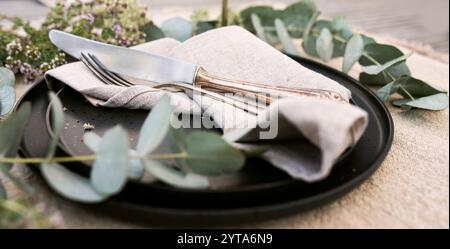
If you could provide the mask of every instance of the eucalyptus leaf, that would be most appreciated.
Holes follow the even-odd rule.
[[[315,37],[314,33],[320,34],[321,30],[325,28],[326,28],[330,29],[331,25],[330,21],[324,20],[320,20],[316,22],[319,13],[316,13],[312,18],[305,31],[303,34],[303,42],[302,44],[304,49],[307,54],[311,56],[318,57],[319,55],[317,54],[316,45],[317,38]]]
[[[16,96],[14,87],[7,85],[0,85],[0,116],[6,115],[7,114],[13,109],[15,102]]]
[[[183,128],[175,128],[171,127],[169,131],[169,137],[172,150],[175,153],[186,153],[186,149],[187,145],[186,144],[186,140],[187,136]],[[184,171],[189,171],[189,167],[183,159],[175,159],[177,166],[181,167]]]
[[[248,30],[253,33],[257,32],[256,31],[252,22],[252,17],[251,19],[252,14],[256,14],[260,19],[262,26],[272,26],[274,22],[275,19],[280,17],[282,12],[283,11],[276,10],[269,6],[254,6],[243,10],[240,12],[240,16],[242,20],[243,26]]]
[[[349,22],[346,17],[340,16],[333,18],[331,22],[331,27],[330,31],[332,32],[335,37],[334,38],[334,42],[333,57],[340,57],[344,56],[348,40],[352,37],[353,34],[351,26]]]
[[[7,194],[6,190],[1,181],[0,182],[0,201],[3,200],[7,199]]]
[[[289,32],[292,37],[299,38],[304,35],[302,31],[306,29],[311,19],[316,11],[315,3],[312,1],[303,0],[288,6],[281,13],[280,17],[288,30],[293,30]]]
[[[4,67],[0,67],[0,86],[11,86],[13,87],[15,83],[15,78],[14,73],[10,70]]]
[[[329,29],[325,28],[323,29],[322,29],[316,43],[316,48],[317,52],[321,59],[327,62],[332,59],[333,53],[333,47],[334,49],[333,39],[332,35]]]
[[[144,166],[142,161],[140,160],[130,160],[130,166],[128,170],[128,178],[133,180],[137,180],[142,178],[144,173]],[[102,138],[98,135],[92,132],[88,132],[84,134],[83,140],[87,147],[95,153],[97,153],[99,149]],[[136,157],[140,155],[134,150],[130,149],[128,154],[132,157]]]
[[[298,50],[293,43],[291,38],[288,33],[284,24],[280,19],[276,19],[275,21],[275,25],[276,31],[286,53],[299,56],[299,52]]]
[[[214,133],[206,132],[194,132],[188,135],[187,134],[185,143],[187,156],[184,160],[193,172],[202,175],[219,175],[225,173],[235,172],[241,169],[245,162],[245,156],[239,151],[234,148],[229,144],[220,136]]]
[[[52,137],[50,145],[47,154],[47,159],[50,159],[54,154],[56,150],[59,140],[59,138],[64,126],[64,116],[63,107],[61,102],[55,93],[51,92],[50,91],[49,96],[50,101],[49,108],[51,108],[52,126]]]
[[[187,20],[183,18],[179,17],[175,17],[167,20],[162,23],[161,28],[161,29],[167,37],[173,38],[177,40],[182,42],[188,39],[193,36],[193,25]]]
[[[90,183],[89,180],[70,171],[66,168],[58,164],[41,164],[41,171],[47,183],[57,192],[61,195],[71,200],[86,203],[98,203],[103,201],[108,197],[105,195],[103,195],[97,192]]]
[[[83,141],[84,143],[92,152],[97,153],[99,150],[100,144],[102,139],[100,136],[93,132],[85,132],[83,136]]]
[[[352,29],[350,24],[347,18],[343,16],[338,16],[334,18],[333,18],[331,22],[331,31],[336,32],[343,32],[348,33],[345,35],[348,35],[349,32],[351,36]]]
[[[361,38],[362,37],[364,44],[365,45],[376,43],[376,40],[373,38],[363,34],[360,34]]]
[[[363,38],[359,35],[354,35],[347,43],[344,56],[343,62],[343,66],[342,71],[346,73],[348,73],[353,66],[359,59],[362,55],[364,50],[364,43]]]
[[[152,109],[150,113],[146,119],[141,129],[136,149],[140,155],[145,155],[152,152],[153,150],[157,148],[166,136],[169,130],[170,126],[170,118],[172,114],[172,109],[170,105],[170,96],[164,95]]]
[[[400,107],[405,107],[418,108],[428,110],[433,110],[435,111],[447,109],[449,105],[449,99],[447,94],[443,93],[439,93],[437,94],[428,96],[420,98],[414,100],[404,101],[406,100],[398,101],[394,101],[393,104]]]
[[[146,35],[145,38],[145,39],[147,42],[159,39],[166,37],[165,36],[164,32],[159,28],[152,22],[147,23],[147,24],[140,27],[140,31],[144,33]]]
[[[412,53],[411,53],[404,55],[388,62],[381,65],[374,65],[366,66],[362,68],[365,73],[372,75],[376,75],[397,64],[404,61],[412,55]]]
[[[169,166],[167,166],[162,163],[158,161],[152,160],[144,160],[145,169],[153,176],[165,183],[172,186],[182,188],[199,189],[203,189],[209,187],[209,182],[206,177],[190,173],[186,174]]]
[[[403,52],[393,46],[381,44],[374,43],[370,43],[365,46],[363,55],[358,62],[363,66],[382,65],[398,58],[404,56]],[[393,80],[405,75],[411,75],[410,71],[404,62],[401,62],[397,64],[376,75],[370,75],[366,73],[362,72],[359,77],[359,80],[363,83],[371,85],[384,85],[391,82]]]
[[[128,154],[128,138],[126,132],[119,125],[106,132],[99,146],[97,157],[91,172],[91,182],[96,191],[104,195],[112,195],[118,193],[124,186],[127,180],[128,176],[129,155]]]
[[[427,96],[434,95],[440,93],[446,93],[446,91],[442,89],[439,89],[435,87],[430,85],[423,81],[412,77],[410,76],[402,76],[404,77],[400,77],[398,81],[402,88],[415,98],[425,97]],[[409,97],[407,96],[409,95],[402,91],[399,91],[400,94],[405,97]]]
[[[217,26],[217,21],[198,21],[196,24],[196,34],[200,34],[205,32],[216,28]]]
[[[396,83],[396,81],[392,81],[394,82],[389,83],[382,87],[383,88],[378,89],[376,93],[379,98],[384,102],[388,101],[390,95],[395,92],[397,91],[398,86]]]
[[[264,29],[261,23],[261,21],[257,14],[251,14],[251,18],[252,24],[256,33],[256,34],[259,38],[265,42],[267,42]]]
[[[0,156],[15,157],[27,125],[28,121],[31,111],[31,104],[27,102],[21,106],[17,112],[12,114],[4,121],[0,125]]]

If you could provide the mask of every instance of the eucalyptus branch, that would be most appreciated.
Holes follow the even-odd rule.
[[[17,163],[32,164],[36,164],[47,163],[51,164],[56,163],[65,163],[76,162],[91,161],[95,161],[98,157],[98,155],[87,155],[68,157],[64,157],[42,158],[38,157],[32,158],[23,158],[17,157],[13,158],[9,157],[0,157],[0,163],[11,164]],[[129,160],[155,160],[174,159],[178,159],[189,158],[189,154],[183,152],[181,153],[173,153],[159,154],[155,154],[144,156],[129,156]]]

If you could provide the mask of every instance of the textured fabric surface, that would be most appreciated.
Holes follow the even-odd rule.
[[[395,123],[395,133],[394,142],[390,152],[380,168],[366,181],[350,193],[334,202],[312,210],[276,219],[252,223],[237,224],[232,227],[251,228],[445,228],[449,229],[449,115],[448,110],[433,112],[414,110],[406,112],[396,108],[389,107]],[[31,172],[28,168],[21,165],[16,165],[14,172],[19,174],[37,189],[36,199],[44,204],[49,213],[58,213],[64,218],[66,228],[129,228],[156,227],[152,222],[143,225],[130,221],[125,221],[117,217],[101,215],[85,209],[64,200],[47,189],[39,176]],[[416,51],[424,51],[422,47],[409,44],[407,48],[416,52],[408,60],[408,65],[415,76],[447,89],[449,85],[449,69],[448,64],[430,58],[428,53],[424,55]],[[11,197],[24,196],[10,182],[5,181]],[[19,97],[29,86],[19,83],[15,86]],[[341,60],[335,60],[331,62],[336,68],[340,68]],[[393,45],[392,39],[384,40],[379,37],[375,36],[379,42],[387,42]],[[352,76],[357,77],[360,68],[355,68],[352,72]],[[447,57],[448,62],[448,56],[441,53],[439,57]]]
[[[258,127],[263,127],[267,119],[274,134],[264,137],[279,141],[270,145],[269,149],[262,157],[295,178],[311,182],[323,179],[329,174],[334,162],[347,147],[357,142],[367,125],[367,114],[362,110],[347,103],[338,103],[334,101],[309,97],[282,99],[270,106],[269,116],[263,112],[257,117],[247,113],[228,104],[194,94],[192,105],[187,95],[170,93],[172,103],[179,112],[188,113],[201,108],[207,116],[211,116],[220,128],[224,128],[225,136],[236,134],[231,141],[238,142],[244,139],[248,143],[260,143],[262,130],[258,131]],[[329,90],[339,93],[346,101],[350,98],[350,92],[336,82],[302,66],[241,27],[226,27],[207,32],[180,43],[170,39],[164,39],[142,45],[138,49],[189,61],[204,68],[210,73],[229,78],[282,86]],[[163,95],[170,92],[145,86],[121,87],[102,84],[82,63],[78,62],[62,66],[47,73],[46,78],[50,83],[55,78],[87,96],[93,104],[112,108],[121,107],[136,109],[149,109]],[[308,153],[318,147],[317,153]],[[300,142],[303,146],[292,146]],[[257,134],[249,138],[249,134],[255,134],[255,130]],[[281,129],[286,126],[292,129]]]

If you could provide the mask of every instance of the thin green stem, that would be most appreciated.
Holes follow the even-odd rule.
[[[376,65],[381,66],[381,63],[380,63],[374,58],[365,52],[361,55],[367,58],[369,60]]]
[[[414,101],[416,99],[408,92],[410,91],[407,91],[404,87],[400,85],[399,87],[410,99]]]
[[[348,43],[346,42],[348,41],[344,38],[336,34],[334,34],[333,37],[334,40],[344,44]],[[287,28],[287,31],[292,32],[299,32],[301,33],[305,31],[305,29],[301,28]],[[264,27],[264,31],[269,32],[274,32],[276,31],[275,27]],[[319,37],[321,33],[315,30],[312,30],[311,32],[312,36],[317,37]]]
[[[55,163],[65,163],[72,162],[91,161],[95,161],[98,157],[95,155],[82,155],[84,156],[66,157],[56,157],[48,159],[46,158],[16,158],[0,157],[0,163],[12,164],[17,163],[31,164],[50,163],[48,164]],[[129,158],[132,160],[138,160],[145,159],[156,160],[171,159],[175,159],[188,158],[188,154],[184,152],[182,153],[172,153],[162,154],[143,156],[133,156]]]
[[[222,26],[228,26],[228,0],[222,0]]]

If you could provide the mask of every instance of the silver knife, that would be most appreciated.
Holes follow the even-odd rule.
[[[81,53],[87,53],[94,54],[110,71],[137,79],[160,83],[181,82],[222,92],[251,94],[269,104],[273,99],[268,95],[287,96],[310,96],[345,101],[340,94],[331,91],[314,89],[278,87],[264,84],[224,78],[212,75],[201,67],[192,63],[164,56],[103,43],[91,40],[57,30],[50,30],[49,37],[52,43],[65,52],[78,59],[81,59]]]

